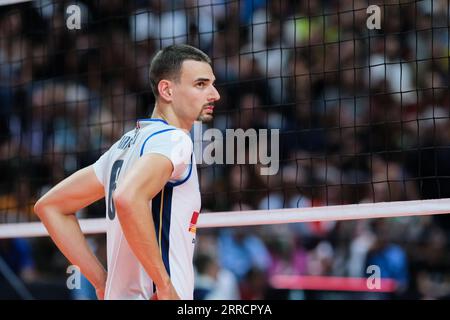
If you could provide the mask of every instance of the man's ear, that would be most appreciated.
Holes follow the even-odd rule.
[[[167,80],[161,80],[158,84],[158,88],[159,96],[163,99],[168,102],[171,102],[172,100],[172,85],[171,81]]]

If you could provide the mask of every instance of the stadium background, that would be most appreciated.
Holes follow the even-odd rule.
[[[207,52],[212,59],[221,99],[215,110],[215,120],[207,126],[222,129],[231,128],[280,129],[280,173],[274,176],[260,176],[256,165],[200,165],[199,170],[203,212],[287,208],[372,202],[443,198],[450,195],[449,51],[449,0],[423,1],[358,1],[354,0],[290,1],[275,0],[121,1],[61,1],[43,0],[0,6],[0,223],[37,221],[32,212],[33,204],[48,188],[79,168],[91,164],[124,132],[134,127],[135,119],[149,116],[154,102],[148,82],[149,60],[159,48],[174,43],[189,43]],[[448,298],[450,294],[450,219],[446,215],[386,219],[288,224],[273,226],[199,230],[195,262],[198,271],[196,297],[233,299],[415,298]],[[67,290],[66,285],[68,263],[48,238],[0,239],[0,256],[20,278],[35,298],[90,298],[92,293],[84,282],[81,290]],[[395,292],[387,294],[272,289],[268,279],[277,274],[365,277],[367,265],[380,265],[383,277],[394,279],[400,284]],[[367,30],[367,6],[373,4],[381,7],[381,30]],[[81,30],[68,30],[66,8],[76,3],[81,9]],[[21,297],[0,274],[0,298]],[[100,202],[78,214],[85,218],[104,216],[104,203]],[[91,245],[101,257],[105,256],[104,235],[89,236]]]

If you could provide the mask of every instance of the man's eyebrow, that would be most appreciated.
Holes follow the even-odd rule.
[[[194,82],[208,82],[212,81],[213,83],[217,80],[216,79],[210,80],[212,79],[206,78],[196,78],[198,79],[194,80]]]
[[[208,78],[207,78],[198,78],[194,81],[197,82],[208,82],[212,80]]]

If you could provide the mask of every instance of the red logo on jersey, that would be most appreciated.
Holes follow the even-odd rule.
[[[194,211],[192,215],[189,228],[189,232],[196,233],[196,226],[199,214],[199,212]]]

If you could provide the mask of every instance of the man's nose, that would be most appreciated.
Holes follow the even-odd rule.
[[[212,92],[209,100],[216,101],[220,99],[220,95],[217,89],[213,86],[212,87]]]

